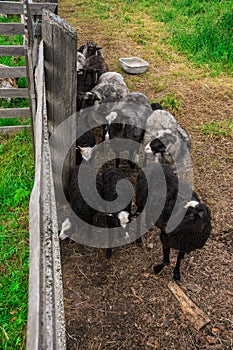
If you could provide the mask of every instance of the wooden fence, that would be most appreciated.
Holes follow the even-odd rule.
[[[26,0],[22,2],[4,1],[0,1],[0,13],[6,15],[21,15],[23,20],[22,23],[0,23],[0,35],[5,35],[9,36],[18,35],[25,35],[26,39],[25,45],[0,45],[0,56],[27,56],[28,54],[27,45],[29,45],[29,50],[30,52],[32,42],[27,38],[28,33],[26,25],[28,25],[28,19],[37,16],[37,22],[40,15],[41,17],[43,9],[48,9],[54,12],[57,10],[57,0],[45,2],[43,0],[39,3],[35,1],[33,3],[29,0],[29,5]],[[15,67],[0,66],[0,78],[5,79],[12,78],[12,79],[24,77],[28,77],[28,61],[27,66]],[[30,108],[0,108],[0,118],[27,118],[31,116],[31,108],[32,104],[30,102]],[[30,97],[28,92],[28,88],[17,88],[13,87],[11,88],[0,88],[0,98],[5,98],[5,99]],[[9,126],[7,127],[0,127],[0,132],[8,132],[20,130],[26,126]],[[31,32],[34,37],[35,31],[35,27],[32,22]],[[33,87],[30,85],[30,81],[28,81],[29,89]]]
[[[49,144],[49,136],[55,132],[57,127],[72,114],[76,112],[76,88],[77,32],[66,22],[51,12],[44,10],[42,18],[42,39],[39,45],[38,56],[35,72],[31,78],[35,79],[35,94],[32,99],[36,96],[35,107],[35,113],[32,114],[34,135],[35,155],[35,181],[30,200],[29,210],[30,214],[30,257],[28,319],[26,350],[58,349],[66,350],[65,328],[61,266],[58,233],[58,219],[56,194],[62,189],[61,179],[56,173],[57,164],[63,161],[59,155],[64,141],[72,132],[76,132],[74,123],[64,130],[56,140],[55,147],[51,148]],[[69,170],[74,164],[75,159],[74,154],[75,150],[72,146],[64,166],[64,181],[69,181]]]

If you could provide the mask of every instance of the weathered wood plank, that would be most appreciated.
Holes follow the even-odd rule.
[[[2,67],[1,65],[0,70],[0,77],[3,78],[13,78],[26,77],[27,75],[26,68],[25,66],[17,67],[6,67],[8,66]]]
[[[76,77],[77,34],[76,30],[64,20],[48,11],[44,11],[42,18],[42,35],[45,45],[45,50],[44,54],[45,60],[45,69],[47,97],[48,123],[49,132],[53,133],[58,126],[65,121],[76,112],[77,76]],[[72,119],[71,123],[67,123],[63,130],[56,139],[56,145],[52,150],[52,157],[54,172],[55,194],[62,190],[62,184],[57,171],[56,167],[64,163],[63,172],[64,190],[66,193],[66,188],[69,180],[70,168],[74,166],[75,160],[75,147],[70,147],[69,156],[65,157],[63,145],[66,145],[71,139],[75,139],[76,131],[76,121]]]
[[[30,129],[31,127],[31,125],[19,125],[15,126],[8,126],[0,127],[0,134],[17,133],[24,130],[25,129]]]
[[[17,46],[6,46],[0,45],[0,56],[24,56],[25,54],[25,50],[24,46],[19,45]]]
[[[35,120],[36,130],[34,138],[35,158],[35,180],[30,199],[29,208],[29,238],[30,248],[29,281],[28,313],[27,332],[27,341],[26,346],[27,350],[34,349],[32,350],[40,349],[40,325],[43,322],[40,322],[42,302],[41,299],[41,272],[41,261],[42,239],[43,232],[41,232],[43,219],[41,209],[42,211],[41,198],[42,176],[42,150],[43,124],[42,120],[43,106],[44,78],[43,69],[43,57],[40,58],[36,72],[38,88],[38,99],[36,115],[34,116]]]
[[[24,33],[24,24],[20,23],[0,23],[0,35],[23,35]]]
[[[0,2],[0,13],[3,14],[9,14],[7,15],[16,14],[23,14],[23,5],[21,2],[1,1]],[[54,4],[52,0],[51,3],[30,3],[29,5],[31,9],[31,14],[34,15],[42,15],[43,9],[45,9],[55,12],[57,8],[57,0]]]
[[[27,350],[37,350],[41,349],[62,350],[66,349],[65,327],[61,269],[57,219],[55,197],[53,183],[51,159],[48,138],[46,103],[46,96],[44,84],[43,57],[43,41],[40,46],[38,66],[36,69],[36,83],[38,95],[38,100],[36,118],[35,149],[36,147],[35,178],[34,185],[30,200],[29,211],[30,223],[29,227],[30,237],[30,260],[29,283],[29,297],[28,318],[27,341],[26,346]]]
[[[21,98],[28,97],[28,89],[26,88],[12,88],[7,89],[0,89],[0,98],[18,98],[23,97]]]
[[[35,134],[34,125],[34,120],[36,113],[37,103],[35,87],[34,70],[36,66],[38,57],[38,45],[37,38],[34,38],[33,31],[32,17],[29,5],[27,0],[23,0],[23,7],[24,11],[23,16],[23,22],[26,23],[25,28],[25,37],[24,35],[27,50],[26,51],[26,62],[28,82],[28,89],[30,104],[31,117],[32,131],[33,145],[34,153],[35,155],[35,151],[34,132]]]
[[[30,117],[30,108],[24,107],[26,108],[0,108],[0,118],[26,118]]]

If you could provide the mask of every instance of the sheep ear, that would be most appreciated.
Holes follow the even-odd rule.
[[[96,50],[101,50],[102,48],[103,47],[96,46]]]
[[[205,211],[202,210],[198,211],[198,214],[201,219],[204,215],[204,212]]]
[[[88,100],[89,98],[93,96],[93,93],[89,92],[86,92],[83,98],[84,100]]]

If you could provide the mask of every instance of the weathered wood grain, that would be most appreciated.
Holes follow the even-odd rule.
[[[4,88],[6,89],[0,89],[0,98],[18,98],[22,97],[23,98],[28,97],[28,89],[26,88],[8,88],[10,89]]]
[[[178,284],[174,282],[170,282],[168,283],[168,287],[180,303],[182,309],[184,313],[187,318],[193,325],[196,330],[200,330],[202,328],[211,321],[207,314],[202,311],[197,305],[193,303],[190,299],[183,291],[178,285]]]
[[[5,1],[0,1],[0,13],[3,14],[23,14],[23,5],[21,2]],[[56,1],[52,0],[54,1],[48,2],[30,3],[29,5],[31,10],[31,14],[34,15],[42,15],[43,8],[44,9],[45,9],[55,12],[57,8],[57,0]]]
[[[56,144],[52,149],[52,161],[54,172],[55,191],[58,201],[58,194],[62,189],[62,183],[58,169],[63,163],[63,179],[64,191],[66,192],[69,180],[70,170],[73,166],[75,162],[75,144],[70,145],[70,150],[68,156],[64,153],[67,143],[75,137],[76,131],[76,121],[74,120],[67,122],[69,117],[76,113],[77,75],[76,77],[77,51],[77,33],[75,29],[64,20],[50,12],[44,10],[42,18],[42,36],[45,46],[45,73],[47,97],[48,125],[49,133],[54,133],[58,126],[64,122],[62,132],[56,134]]]
[[[19,125],[15,126],[8,126],[0,127],[0,134],[7,134],[11,133],[12,134],[17,133],[25,129],[29,129],[32,127],[29,125]]]
[[[25,54],[25,50],[24,46],[18,45],[19,46],[15,46],[11,45],[11,46],[0,45],[0,56],[24,56]]]
[[[23,35],[24,33],[24,25],[21,23],[0,23],[0,35]]]
[[[27,75],[26,71],[26,67],[25,66],[17,67],[6,67],[8,66],[2,67],[1,65],[0,70],[0,77],[3,78],[13,78],[26,77]]]
[[[27,350],[37,350],[41,349],[62,350],[66,349],[62,280],[59,248],[57,219],[55,197],[53,183],[51,159],[48,138],[46,99],[43,64],[43,41],[40,45],[39,59],[35,74],[38,100],[35,121],[36,121],[35,128],[35,180],[33,189],[30,200],[29,211],[30,223],[29,227],[30,237],[30,260],[29,283],[29,299],[28,318],[27,341],[26,346]]]
[[[26,108],[0,108],[0,118],[25,118],[30,117],[30,108],[24,107]]]

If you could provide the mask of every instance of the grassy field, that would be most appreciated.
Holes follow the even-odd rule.
[[[28,202],[33,183],[34,166],[33,162],[31,134],[27,130],[15,136],[0,136],[0,161],[1,165],[0,178],[0,212],[1,216],[0,229],[0,267],[1,271],[0,288],[0,309],[1,349],[23,349],[24,347],[26,333],[27,305],[28,279],[28,257],[29,253],[28,240]]]
[[[137,37],[135,45],[148,46],[154,45],[154,38],[145,33],[140,17],[142,13],[149,15],[155,22],[162,24],[155,29],[161,33],[155,38],[160,41],[156,54],[172,62],[171,47],[197,66],[201,66],[206,75],[215,76],[219,75],[230,76],[233,70],[233,40],[232,36],[233,8],[229,1],[196,1],[186,0],[176,1],[128,0],[114,1],[87,1],[86,5],[89,10],[82,15],[91,22],[92,15],[99,19],[112,19],[112,26],[118,26],[120,31],[126,24],[128,29],[137,19],[137,32],[132,28],[130,35]],[[15,136],[0,136],[0,159],[1,163],[0,176],[0,212],[1,216],[0,229],[0,236],[1,262],[0,269],[1,273],[0,288],[0,323],[1,335],[0,348],[7,350],[24,349],[26,333],[28,274],[28,202],[33,183],[34,172],[33,167],[32,142],[30,133],[26,131]],[[228,120],[221,123],[211,122],[203,126],[202,133],[207,134],[232,133],[232,126]],[[161,97],[160,101],[166,109],[183,109],[172,92],[168,95]],[[21,107],[29,104],[23,99],[13,99],[9,102],[1,101],[0,107]],[[6,57],[0,59],[0,63],[8,65],[22,65],[26,62],[22,58]],[[155,91],[163,91],[167,82],[156,82]],[[22,37],[12,37],[10,44],[21,44]],[[25,87],[27,82],[23,79],[18,81],[20,87]],[[0,39],[0,45],[6,44],[6,37]],[[71,20],[75,13],[70,13],[66,16]],[[6,124],[9,120],[0,121],[0,126]],[[18,120],[10,120],[11,123],[18,123]],[[137,77],[133,77],[131,81],[136,82]],[[111,37],[111,27],[107,28]],[[195,70],[193,70],[194,76],[189,79],[195,79]],[[164,45],[162,50],[160,44]]]

